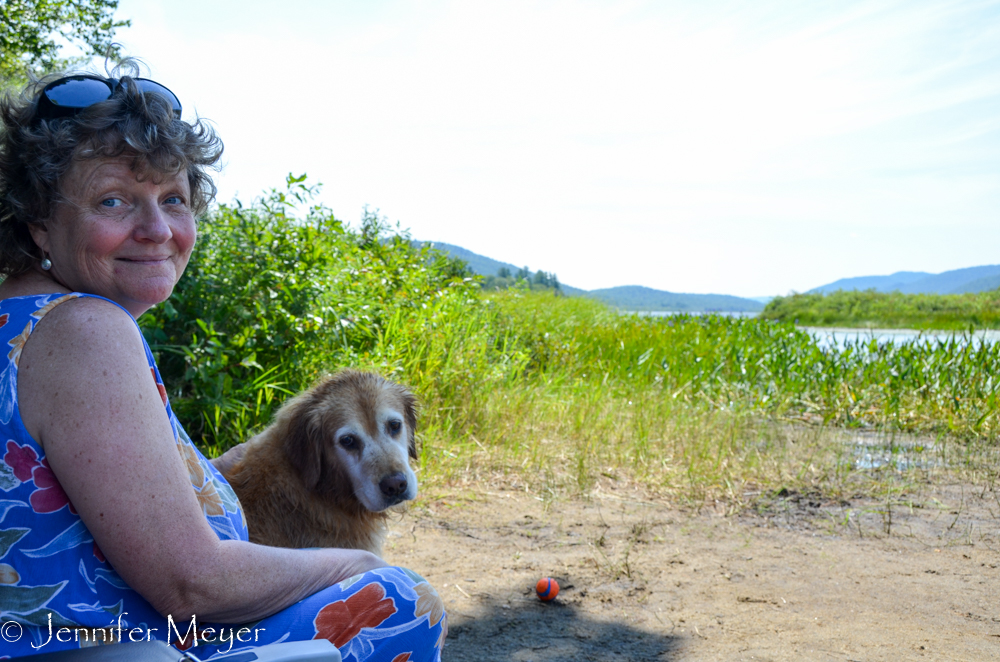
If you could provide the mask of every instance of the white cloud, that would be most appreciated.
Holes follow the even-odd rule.
[[[803,289],[845,276],[907,269],[932,271],[997,261],[1000,143],[1000,12],[998,3],[860,2],[823,5],[788,2],[729,3],[575,2],[214,2],[122,0],[118,14],[134,21],[121,37],[185,103],[216,122],[227,145],[227,169],[219,181],[222,198],[252,196],[294,170],[325,183],[324,199],[344,218],[355,219],[366,202],[410,227],[416,237],[451,242],[498,259],[553,271],[566,283],[589,288],[633,283],[677,291],[709,291],[754,295]]]

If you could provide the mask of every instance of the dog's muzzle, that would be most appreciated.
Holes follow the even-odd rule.
[[[389,503],[397,503],[406,499],[406,495],[409,487],[407,479],[404,473],[400,472],[383,477],[379,484],[380,491],[386,498]]]

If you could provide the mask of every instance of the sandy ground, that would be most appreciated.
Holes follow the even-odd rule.
[[[891,522],[881,504],[859,501],[831,504],[797,494],[785,495],[754,514],[726,515],[721,512],[686,512],[632,490],[602,484],[590,498],[545,502],[519,491],[442,491],[424,496],[409,512],[394,521],[384,555],[390,562],[415,569],[436,585],[449,611],[450,631],[444,661],[667,660],[1000,660],[1000,503],[995,493],[958,485],[928,488],[919,508],[893,508]],[[555,603],[542,604],[533,594],[533,585],[541,576],[555,576],[563,587]]]

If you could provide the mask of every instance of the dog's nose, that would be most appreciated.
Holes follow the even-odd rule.
[[[387,497],[397,497],[405,493],[407,489],[407,481],[405,476],[402,472],[386,476],[381,480],[379,485],[382,493]]]

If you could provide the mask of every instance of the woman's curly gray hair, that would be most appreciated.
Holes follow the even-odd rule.
[[[138,73],[138,66],[128,61],[118,67],[127,70],[111,98],[93,105],[70,117],[54,119],[38,119],[37,114],[38,99],[44,87],[65,74],[52,75],[32,82],[16,97],[6,95],[0,99],[0,275],[16,275],[26,272],[43,257],[30,235],[29,225],[48,219],[60,197],[60,181],[76,160],[123,157],[131,158],[131,167],[140,179],[155,174],[172,175],[186,170],[191,192],[190,205],[196,216],[203,214],[217,191],[205,169],[217,165],[224,147],[213,129],[201,119],[191,124],[175,118],[170,102],[161,95],[140,92],[132,80]]]

